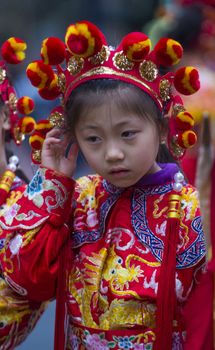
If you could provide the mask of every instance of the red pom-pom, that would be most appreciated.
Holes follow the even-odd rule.
[[[27,47],[27,45],[22,39],[14,37],[12,37],[3,43],[3,44],[1,48],[1,54],[4,60],[9,63],[13,64],[17,64],[21,62],[25,59],[25,51]]]
[[[186,111],[185,111],[178,113],[175,119],[175,121],[177,129],[183,130],[187,130],[191,129],[194,125],[194,119],[192,115]]]
[[[178,145],[182,148],[186,149],[191,147],[194,146],[197,140],[197,137],[195,132],[191,130],[187,130],[187,131],[182,132],[178,134],[177,141]]]
[[[52,123],[48,120],[44,119],[45,120],[41,120],[38,122],[37,123],[35,127],[35,130],[41,134],[42,135],[46,135],[46,133],[50,131],[53,127]]]
[[[40,133],[41,132],[35,131],[29,138],[29,143],[32,148],[36,150],[40,150],[42,147],[45,137],[45,136]]]
[[[86,58],[96,54],[101,50],[102,46],[106,44],[104,36],[97,26],[90,22],[86,21],[81,21],[74,24],[70,25],[67,29],[65,40],[66,45],[71,53],[78,56]]]
[[[34,108],[34,103],[33,99],[27,96],[22,96],[24,97],[19,98],[17,102],[17,111],[18,109],[19,113],[24,114],[29,114],[33,112]]]
[[[46,100],[53,100],[60,96],[60,91],[58,87],[56,86],[52,88],[47,88],[39,89],[38,92],[41,97]]]
[[[155,46],[153,51],[156,58],[156,61],[158,65],[165,66],[169,66],[177,64],[180,60],[183,54],[183,49],[181,45],[176,41],[172,39],[166,38],[161,38]]]
[[[36,123],[34,119],[35,118],[33,118],[29,116],[27,116],[20,118],[20,119],[18,123],[18,126],[22,134],[28,134],[32,133],[33,129],[34,130]]]
[[[65,45],[59,38],[54,37],[50,37],[44,40],[43,39],[41,50],[41,56],[45,64],[56,65],[57,65],[63,62],[66,56],[66,52]]]
[[[175,88],[176,88],[179,93],[186,95],[190,95],[198,91],[200,87],[199,75],[197,70],[193,67],[189,66],[185,67],[182,67],[175,72],[174,81]]]
[[[28,77],[31,82],[32,85],[38,88],[45,88],[49,87],[52,82],[55,78],[55,74],[51,67],[50,66],[45,64],[40,60],[36,60],[28,65],[26,72]]]
[[[121,43],[124,54],[128,57],[129,60],[134,61],[141,61],[146,57],[150,50],[151,46],[151,42],[147,35],[143,33],[139,32],[132,32],[124,37]]]

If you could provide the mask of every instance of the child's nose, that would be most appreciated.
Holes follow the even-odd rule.
[[[121,160],[124,158],[124,153],[120,147],[118,147],[114,142],[113,144],[109,144],[106,150],[105,159],[106,161],[110,161]]]

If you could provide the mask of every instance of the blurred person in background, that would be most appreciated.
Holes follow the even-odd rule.
[[[16,190],[16,196],[19,195],[20,191],[28,180],[24,172],[19,165],[19,159],[9,148],[10,142],[14,141],[17,146],[21,144],[24,138],[26,132],[34,128],[35,123],[32,117],[20,117],[18,111],[25,112],[33,105],[33,101],[26,96],[18,99],[14,88],[8,76],[8,69],[4,60],[0,60],[0,65],[0,211],[3,210],[8,201],[9,196]],[[10,350],[14,348],[25,340],[28,334],[32,331],[41,315],[46,307],[47,303],[29,301],[23,293],[16,286],[11,284],[9,279],[5,279],[1,273],[0,267],[0,349],[5,350]],[[2,254],[3,241],[0,241],[0,254]]]
[[[189,325],[188,335],[187,349],[194,349],[209,350],[214,348],[213,341],[214,336],[213,331],[213,305],[214,293],[213,276],[215,268],[214,258],[215,254],[215,239],[214,235],[215,229],[214,207],[215,193],[215,168],[214,159],[215,137],[215,107],[214,103],[215,91],[215,0],[177,0],[166,6],[162,6],[158,8],[157,15],[155,19],[146,25],[148,31],[155,41],[161,36],[170,36],[183,43],[183,47],[186,48],[181,64],[198,67],[200,74],[201,88],[191,101],[184,99],[189,107],[189,109],[196,118],[197,124],[197,131],[199,135],[199,140],[198,144],[187,152],[181,163],[182,166],[190,182],[198,188],[199,192],[203,220],[204,230],[206,235],[208,256],[208,271],[205,275],[192,303],[187,309],[187,317]]]

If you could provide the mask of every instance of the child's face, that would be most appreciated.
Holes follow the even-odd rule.
[[[146,174],[156,172],[159,168],[155,161],[158,152],[159,144],[159,138],[156,126],[150,121],[130,112],[125,113],[114,103],[106,102],[87,111],[79,119],[75,128],[75,134],[80,148],[86,160],[91,168],[114,185],[120,187],[128,187],[134,184]]]

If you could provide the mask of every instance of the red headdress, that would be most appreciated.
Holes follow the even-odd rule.
[[[9,79],[6,64],[8,63],[13,64],[17,64],[23,61],[25,57],[25,51],[27,46],[25,42],[18,38],[11,37],[6,41],[2,44],[1,49],[2,61],[0,61],[0,97],[5,104],[8,105],[9,111],[9,115],[11,128],[10,129],[12,137],[17,145],[21,143],[24,138],[26,134],[30,134],[33,130],[35,125],[35,121],[32,117],[28,116],[33,111],[34,107],[34,102],[30,97],[24,96],[18,99],[16,92]]]
[[[37,87],[41,97],[50,100],[60,97],[64,104],[74,89],[81,84],[89,80],[107,78],[121,80],[134,85],[147,92],[155,102],[160,110],[171,115],[168,141],[170,151],[177,160],[183,156],[186,148],[193,146],[196,141],[196,135],[192,129],[195,120],[186,110],[179,94],[190,95],[196,92],[200,86],[198,71],[193,67],[182,67],[174,72],[169,72],[164,75],[160,74],[159,68],[172,66],[178,64],[183,54],[182,46],[176,41],[169,38],[161,38],[151,51],[151,42],[147,35],[141,32],[133,32],[125,36],[116,49],[109,47],[103,34],[94,24],[87,21],[82,21],[71,25],[67,28],[64,44],[60,39],[53,37],[47,38],[42,42],[41,59],[31,62],[27,68],[27,75],[33,86]],[[66,64],[66,68],[62,67]]]

